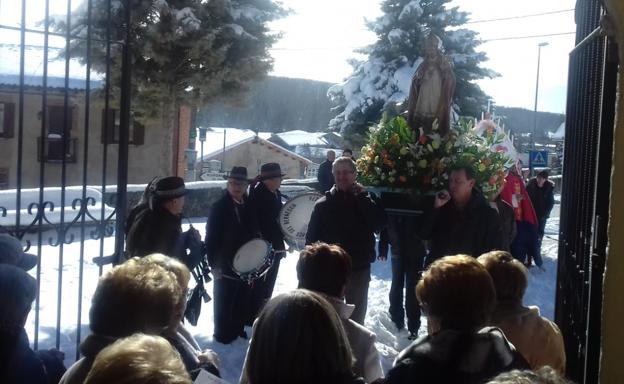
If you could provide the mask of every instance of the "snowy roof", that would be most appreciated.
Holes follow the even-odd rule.
[[[298,145],[292,150],[296,153],[304,157],[312,159],[323,159],[327,157],[327,151],[333,150],[337,154],[341,154],[343,150],[336,148],[325,148],[317,147],[302,145]]]
[[[325,146],[330,143],[323,137],[328,133],[326,132],[309,132],[301,130],[294,130],[278,133],[272,134],[282,140],[284,143],[290,147],[294,147],[300,145],[321,146]]]
[[[563,139],[565,136],[565,121],[560,124],[560,125],[556,130],[554,133],[550,134],[551,139]]]
[[[0,84],[4,85],[19,86],[20,82],[20,76],[21,50],[19,44],[0,44]],[[41,46],[25,45],[24,50],[24,85],[34,87],[43,86],[44,52],[44,48]],[[48,87],[56,87],[65,88],[66,60],[60,57],[60,48],[52,47],[48,47],[47,70],[47,83]],[[77,59],[69,59],[68,84],[70,89],[84,89],[86,86],[86,66],[82,65]],[[101,80],[103,76],[95,71],[91,71],[91,88],[97,88],[101,86]]]
[[[223,150],[224,131],[225,133],[225,144],[226,150],[243,142],[254,138],[256,134],[254,131],[247,129],[243,129],[223,127],[209,127],[206,133],[206,139],[203,145],[204,159],[208,158]],[[260,138],[267,139],[272,135],[268,132],[259,132],[258,135]],[[199,152],[202,144],[197,136],[195,149],[196,148]]]
[[[253,130],[245,129],[218,127],[211,127],[206,133],[206,139],[203,150],[204,154],[203,159],[206,160],[219,154],[224,150],[224,145],[223,140],[225,131],[225,151],[252,140],[257,136]],[[264,143],[291,155],[299,160],[311,164],[310,160],[300,155],[267,140],[272,134],[268,132],[258,132],[258,139]],[[196,150],[201,152],[201,143],[197,137],[196,142]]]

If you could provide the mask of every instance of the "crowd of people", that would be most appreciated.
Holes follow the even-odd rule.
[[[129,213],[126,228],[127,259],[104,274],[99,281],[89,311],[90,333],[80,345],[81,359],[65,370],[61,351],[34,351],[30,348],[24,325],[37,291],[35,280],[26,271],[38,263],[35,256],[24,253],[19,240],[0,234],[0,335],[0,383],[189,383],[200,375],[220,376],[220,359],[213,351],[203,349],[184,324],[194,278],[196,287],[213,278],[214,340],[226,345],[241,337],[250,341],[239,382],[247,384],[282,383],[565,383],[565,354],[562,336],[556,325],[539,314],[539,309],[522,305],[527,283],[527,262],[543,267],[539,249],[546,221],[554,205],[553,187],[544,171],[526,187],[514,169],[500,194],[488,202],[475,184],[474,170],[466,166],[450,168],[448,190],[433,195],[422,218],[387,215],[380,199],[357,182],[357,171],[351,152],[337,158],[331,150],[318,175],[322,196],[313,207],[306,235],[306,246],[300,253],[296,268],[298,286],[288,293],[272,296],[282,257],[286,255],[286,243],[277,219],[286,197],[279,191],[284,174],[278,163],[263,164],[258,176],[250,178],[245,167],[233,167],[226,177],[226,189],[208,213],[204,242],[194,227],[184,232],[181,225],[187,190],[181,177],[156,178],[149,183],[140,202]],[[374,332],[364,327],[372,262],[391,258],[393,277],[389,300],[389,315],[399,331],[407,326],[412,343],[398,355],[391,369],[384,374]],[[262,239],[271,245],[270,263],[260,275],[244,279],[233,264],[240,248],[253,239]],[[422,312],[426,318],[427,336],[418,337]],[[247,335],[244,326],[252,326],[252,335]]]

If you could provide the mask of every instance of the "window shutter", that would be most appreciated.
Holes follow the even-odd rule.
[[[110,144],[114,143],[114,135],[115,113],[115,109],[109,109],[108,110],[104,109],[102,111],[102,121],[101,128],[102,126],[101,137],[101,143],[105,143]],[[108,114],[108,119],[106,118]]]
[[[132,143],[135,145],[144,145],[145,126],[137,121],[133,121],[133,132]]]
[[[4,117],[3,134],[2,136],[6,138],[10,138],[14,137],[14,126],[15,122],[14,115],[15,103],[4,103]]]

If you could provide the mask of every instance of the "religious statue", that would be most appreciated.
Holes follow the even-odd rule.
[[[425,58],[416,71],[412,79],[409,95],[407,117],[408,125],[417,132],[421,126],[426,134],[432,131],[433,122],[437,119],[438,131],[444,137],[450,130],[450,109],[455,89],[456,81],[451,65],[442,52],[442,43],[440,38],[431,32],[426,38],[425,47]]]

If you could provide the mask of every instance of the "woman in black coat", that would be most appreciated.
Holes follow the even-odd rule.
[[[252,325],[255,318],[260,311],[265,302],[271,298],[278,272],[281,258],[285,256],[284,236],[279,226],[279,214],[282,207],[282,195],[279,190],[283,175],[278,163],[266,163],[261,168],[261,173],[258,177],[258,182],[251,188],[249,200],[251,210],[261,235],[264,240],[270,243],[274,251],[271,267],[263,277],[255,281],[251,290],[250,310],[247,317],[246,325]]]
[[[233,341],[239,336],[246,337],[244,331],[245,313],[248,306],[249,285],[238,277],[231,267],[235,254],[241,246],[258,235],[249,207],[246,195],[248,183],[246,167],[234,167],[228,176],[227,191],[212,207],[207,224],[206,235],[206,248],[208,259],[214,278],[213,300],[214,304],[214,339],[221,343],[228,344]]]

